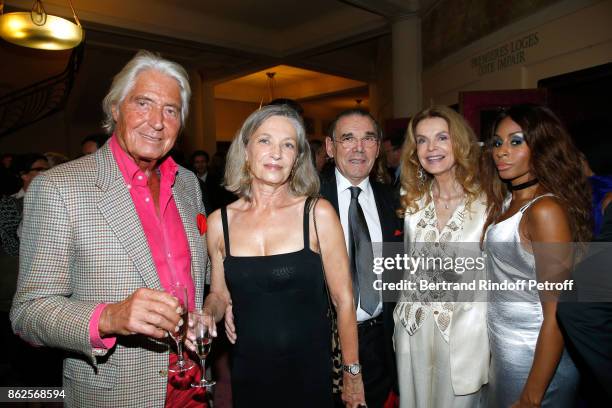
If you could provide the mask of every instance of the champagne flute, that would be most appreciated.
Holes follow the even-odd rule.
[[[200,360],[201,368],[202,372],[201,379],[198,383],[192,383],[191,387],[210,387],[216,384],[216,382],[211,380],[210,381],[206,379],[206,370],[205,361],[211,349],[213,339],[211,334],[209,325],[206,319],[211,319],[211,317],[202,310],[199,310],[192,312],[192,317],[196,339],[196,352]]]
[[[169,366],[168,370],[174,373],[187,371],[194,368],[195,364],[190,360],[185,360],[183,356],[183,343],[186,337],[188,326],[188,299],[187,290],[185,286],[179,283],[174,283],[168,290],[169,293],[178,299],[182,311],[181,316],[183,323],[177,331],[168,332],[176,343],[178,360]]]

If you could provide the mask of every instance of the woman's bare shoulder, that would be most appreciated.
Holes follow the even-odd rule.
[[[558,198],[550,196],[539,199],[527,209],[526,214],[528,222],[526,226],[528,229],[531,240],[538,242],[550,242],[569,241],[571,238],[571,231],[567,214],[564,206]]]
[[[527,210],[527,214],[531,221],[545,221],[547,222],[557,220],[566,220],[566,213],[563,204],[558,197],[551,196],[547,196],[537,199]]]
[[[316,202],[315,207],[315,215],[322,218],[337,217],[336,210],[329,201],[324,198],[319,197]]]
[[[235,211],[243,211],[248,204],[248,201],[244,198],[239,198],[226,206],[226,208],[228,212]]]

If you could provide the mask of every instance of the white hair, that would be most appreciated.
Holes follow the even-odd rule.
[[[112,112],[112,107],[121,104],[136,82],[136,78],[142,71],[149,70],[154,70],[174,78],[179,84],[181,100],[180,118],[182,128],[188,115],[191,92],[188,75],[185,69],[177,63],[164,59],[159,55],[145,50],[141,50],[134,56],[114,78],[109,91],[105,97],[102,103],[104,114],[104,119],[101,125],[108,134],[112,134],[115,128],[115,122]]]

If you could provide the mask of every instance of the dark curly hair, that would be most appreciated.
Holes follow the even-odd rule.
[[[579,151],[575,146],[570,136],[554,113],[545,106],[525,104],[513,106],[509,109],[500,111],[493,124],[485,152],[482,156],[481,165],[481,181],[489,199],[487,217],[483,232],[483,239],[485,230],[500,217],[503,211],[503,202],[509,191],[507,184],[500,179],[492,157],[492,147],[490,142],[498,126],[503,119],[508,117],[521,127],[531,152],[530,166],[533,173],[540,183],[540,188],[555,195],[560,200],[568,215],[573,242],[589,242],[592,235],[591,188],[583,169]]]

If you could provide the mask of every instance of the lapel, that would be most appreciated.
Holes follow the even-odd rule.
[[[172,189],[175,202],[185,231],[189,246],[191,255],[191,273],[195,288],[196,309],[200,307],[203,300],[204,276],[204,263],[202,257],[204,248],[206,247],[205,236],[200,237],[197,227],[196,219],[198,212],[197,207],[194,209],[193,205],[187,200],[189,193],[186,187],[183,175],[183,170],[180,166]]]
[[[409,249],[413,242],[417,224],[419,219],[421,218],[421,212],[424,210],[426,199],[425,195],[419,199],[417,204],[419,209],[416,213],[406,213],[404,221],[404,244],[405,252],[409,254]]]
[[[379,217],[384,242],[389,242],[398,241],[398,238],[394,236],[395,232],[399,229],[399,220],[396,215],[396,206],[393,202],[391,193],[387,190],[385,185],[370,179],[370,181],[373,191]]]
[[[124,248],[148,288],[161,290],[161,285],[144,232],[128,190],[110,149],[108,142],[94,154],[96,154],[97,177],[96,186],[102,190],[98,203],[98,208]]]
[[[463,222],[461,237],[461,242],[479,242],[483,226],[483,214],[486,214],[486,200],[482,194],[481,194],[471,203],[469,212],[467,212]]]
[[[399,220],[396,215],[396,206],[392,199],[392,193],[385,191],[385,186],[372,179],[370,179],[378,213],[384,242],[401,241],[404,236],[394,237],[395,230],[401,230],[401,226]],[[337,214],[339,214],[338,195],[335,171],[332,171],[327,174],[321,176],[321,187],[320,191],[321,195],[331,203],[335,209]]]
[[[331,203],[335,209],[337,214],[339,215],[338,195],[336,181],[335,171],[333,170],[326,174],[321,176],[321,189],[320,191],[321,195]]]

